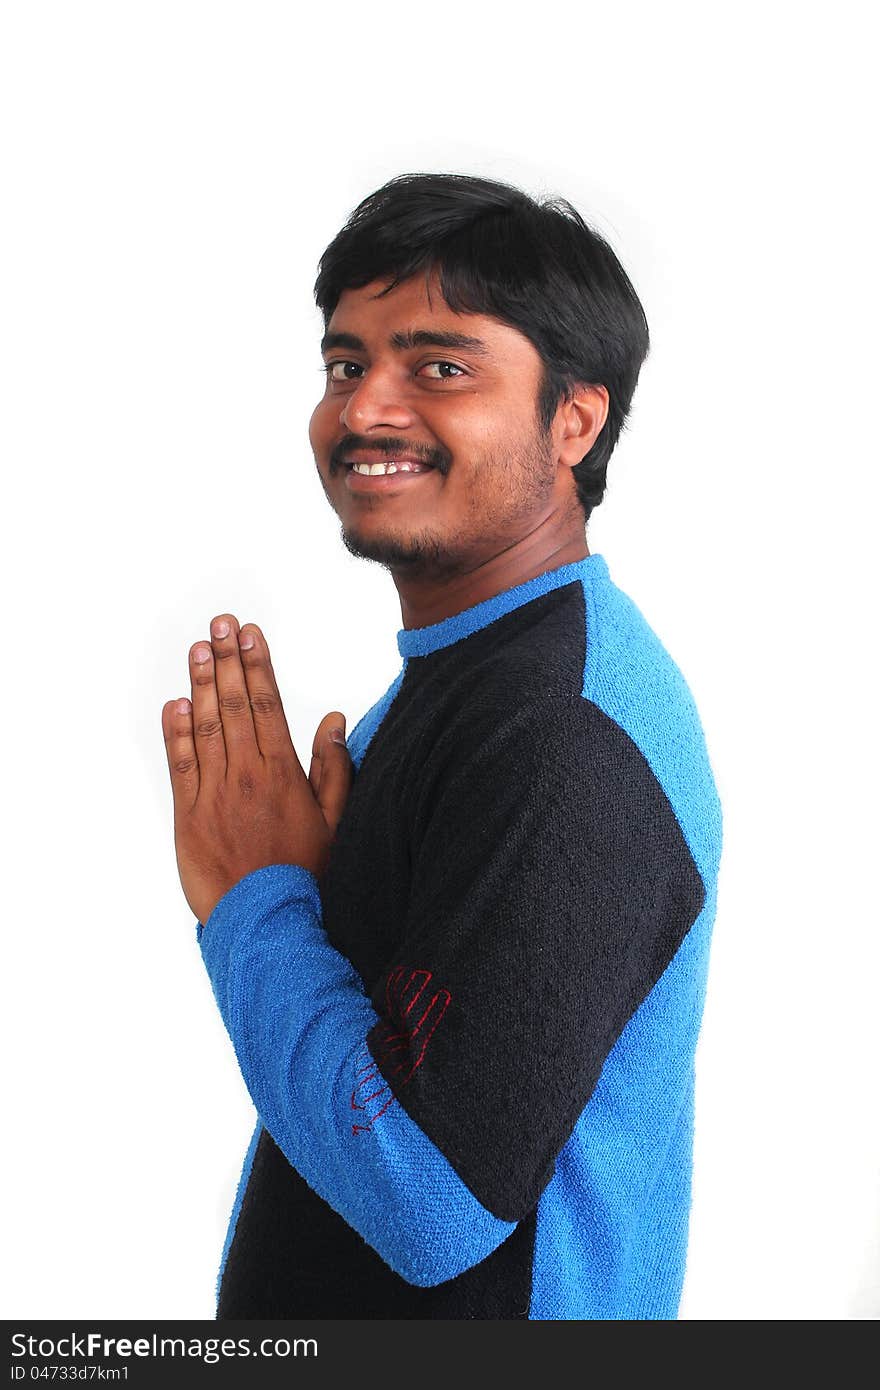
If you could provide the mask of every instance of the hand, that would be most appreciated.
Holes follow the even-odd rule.
[[[422,1062],[434,1032],[452,1001],[449,991],[442,986],[431,989],[432,972],[398,965],[387,976],[385,991],[385,1016],[373,1039],[374,1058],[369,1046],[365,1045],[357,1059],[356,1082],[350,1101],[352,1111],[361,1112],[358,1121],[352,1124],[352,1134],[370,1132],[373,1123],[390,1108],[401,1088],[406,1085]],[[390,1070],[395,1079],[395,1092],[385,1080],[379,1066],[381,1061],[386,1076]]]
[[[237,620],[228,613],[212,620],[210,642],[197,642],[189,652],[192,700],[168,701],[162,709],[162,722],[173,792],[175,845],[182,888],[192,910],[203,925],[222,896],[248,873],[271,864],[286,863],[303,866],[319,878],[326,866],[332,841],[351,787],[354,772],[344,741],[345,716],[334,711],[324,717],[315,735],[308,779],[294,749],[263,634],[253,623],[239,630]],[[329,735],[339,729],[343,742],[334,742]]]

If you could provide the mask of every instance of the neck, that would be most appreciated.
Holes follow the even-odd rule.
[[[549,537],[541,534],[541,528],[507,548],[482,560],[476,561],[471,569],[438,576],[405,574],[400,571],[391,570],[400,599],[403,625],[406,630],[428,626],[446,619],[546,572],[583,559],[589,554],[582,520],[580,526],[563,536]]]

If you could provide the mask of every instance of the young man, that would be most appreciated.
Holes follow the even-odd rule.
[[[400,673],[346,741],[340,712],[320,723],[307,778],[291,742],[262,632],[225,614],[190,651],[191,698],[164,706],[180,874],[215,994],[259,1117],[230,1222],[219,1283],[219,1318],[675,1318],[683,1279],[690,1188],[694,1066],[720,853],[720,811],[697,714],[681,673],[585,539],[585,521],[603,494],[608,460],[626,418],[649,339],[641,304],[612,251],[564,201],[540,205],[509,186],[460,176],[404,176],[364,200],[323,256],[315,294],[325,322],[326,389],[309,427],[319,477],[349,551],[387,566],[401,598]]]

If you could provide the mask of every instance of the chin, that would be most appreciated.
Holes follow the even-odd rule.
[[[422,571],[436,573],[456,566],[456,558],[438,537],[426,533],[405,537],[384,535],[366,536],[356,531],[342,528],[341,535],[346,549],[354,556],[381,564],[391,569],[413,572]]]

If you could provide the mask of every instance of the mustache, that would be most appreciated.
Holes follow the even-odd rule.
[[[393,460],[405,455],[432,466],[442,473],[448,473],[451,462],[451,454],[441,446],[434,448],[393,436],[375,437],[368,438],[354,435],[348,435],[337,443],[332,449],[329,456],[329,468],[331,475],[344,465],[345,456],[356,450],[366,450],[384,454],[387,461]]]

